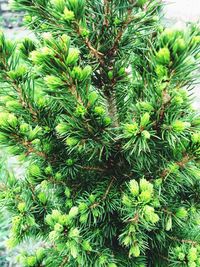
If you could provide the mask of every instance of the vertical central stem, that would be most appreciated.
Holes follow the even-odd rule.
[[[112,125],[113,127],[117,127],[119,126],[118,121],[117,114],[117,110],[116,99],[114,93],[112,94],[114,95],[109,95],[107,96],[108,110],[109,116],[111,117],[112,121]]]

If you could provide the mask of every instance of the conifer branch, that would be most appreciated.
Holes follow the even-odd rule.
[[[176,237],[173,237],[169,236],[170,239],[174,241],[178,241],[178,242],[187,244],[198,245],[198,242],[192,240],[186,239],[180,239]]]
[[[111,180],[110,179],[110,183],[109,183],[107,188],[104,194],[101,199],[97,202],[96,202],[89,207],[92,209],[93,209],[100,205],[100,203],[106,199],[109,193],[113,183],[116,179],[117,178],[113,176]]]
[[[111,56],[115,54],[121,39],[125,31],[130,23],[134,20],[134,16],[131,16],[132,12],[132,8],[129,8],[127,12],[127,17],[125,21],[124,21],[122,26],[115,39],[113,45],[109,51],[108,50],[107,55]]]
[[[67,256],[65,257],[64,257],[63,261],[61,263],[60,267],[64,267],[65,265],[66,263],[67,265],[68,260],[68,256]]]
[[[100,167],[86,166],[80,166],[80,168],[86,170],[91,171],[95,171],[104,172],[108,169],[98,168]]]
[[[37,118],[37,114],[34,110],[30,102],[31,101],[26,101],[23,96],[22,89],[15,81],[10,78],[6,72],[4,73],[6,81],[14,88],[18,95],[20,104],[27,110],[28,109],[30,113],[31,114],[33,119],[36,120]],[[8,69],[5,71],[9,71]]]

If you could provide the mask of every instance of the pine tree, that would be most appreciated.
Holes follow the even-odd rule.
[[[200,116],[192,106],[192,89],[198,81],[198,70],[200,63],[200,29],[198,25],[190,25],[184,30],[161,27],[160,0],[13,0],[14,9],[26,12],[25,22],[35,33],[34,41],[27,38],[17,43],[7,40],[1,32],[0,37],[0,76],[1,84],[0,143],[26,167],[26,172],[21,180],[8,172],[1,194],[1,202],[12,215],[12,227],[7,246],[11,248],[31,238],[43,240],[43,244],[35,251],[24,251],[18,256],[19,266],[80,267],[163,267],[167,266],[194,267],[200,266],[200,239],[199,235],[200,213],[200,172],[199,168],[200,150]]]

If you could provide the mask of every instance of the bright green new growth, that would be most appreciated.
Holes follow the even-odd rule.
[[[16,9],[26,11],[25,23],[36,33],[34,42],[27,38],[19,43],[9,42],[0,32],[0,80],[1,84],[0,113],[0,144],[19,159],[26,167],[26,174],[20,179],[8,173],[1,191],[1,203],[13,214],[11,231],[7,246],[11,248],[30,238],[42,241],[42,245],[34,251],[23,251],[18,256],[19,266],[86,267],[131,267],[200,266],[199,208],[200,198],[200,172],[199,168],[200,152],[200,115],[193,109],[190,91],[198,81],[197,70],[200,64],[200,28],[196,25],[190,25],[186,30],[164,29],[160,24],[159,13],[160,5],[159,1],[137,0],[16,0],[12,3]]]

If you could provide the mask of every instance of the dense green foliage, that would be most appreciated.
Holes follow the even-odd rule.
[[[167,266],[194,267],[200,266],[200,238],[199,234],[200,214],[200,172],[199,168],[200,150],[200,115],[193,109],[191,89],[198,81],[198,70],[200,63],[200,28],[196,25],[191,25],[184,31],[176,29],[165,29],[161,26],[158,11],[160,7],[159,1],[133,0],[14,0],[13,6],[28,13],[24,20],[35,33],[35,40],[26,39],[17,44],[7,40],[0,33],[0,79],[1,83],[0,144],[8,149],[11,154],[18,155],[19,160],[26,166],[26,173],[21,180],[8,173],[1,195],[1,203],[13,214],[11,234],[7,244],[10,249],[28,238],[42,238],[45,244],[32,252],[23,251],[18,257],[19,264],[23,266],[82,267],[163,267]]]

